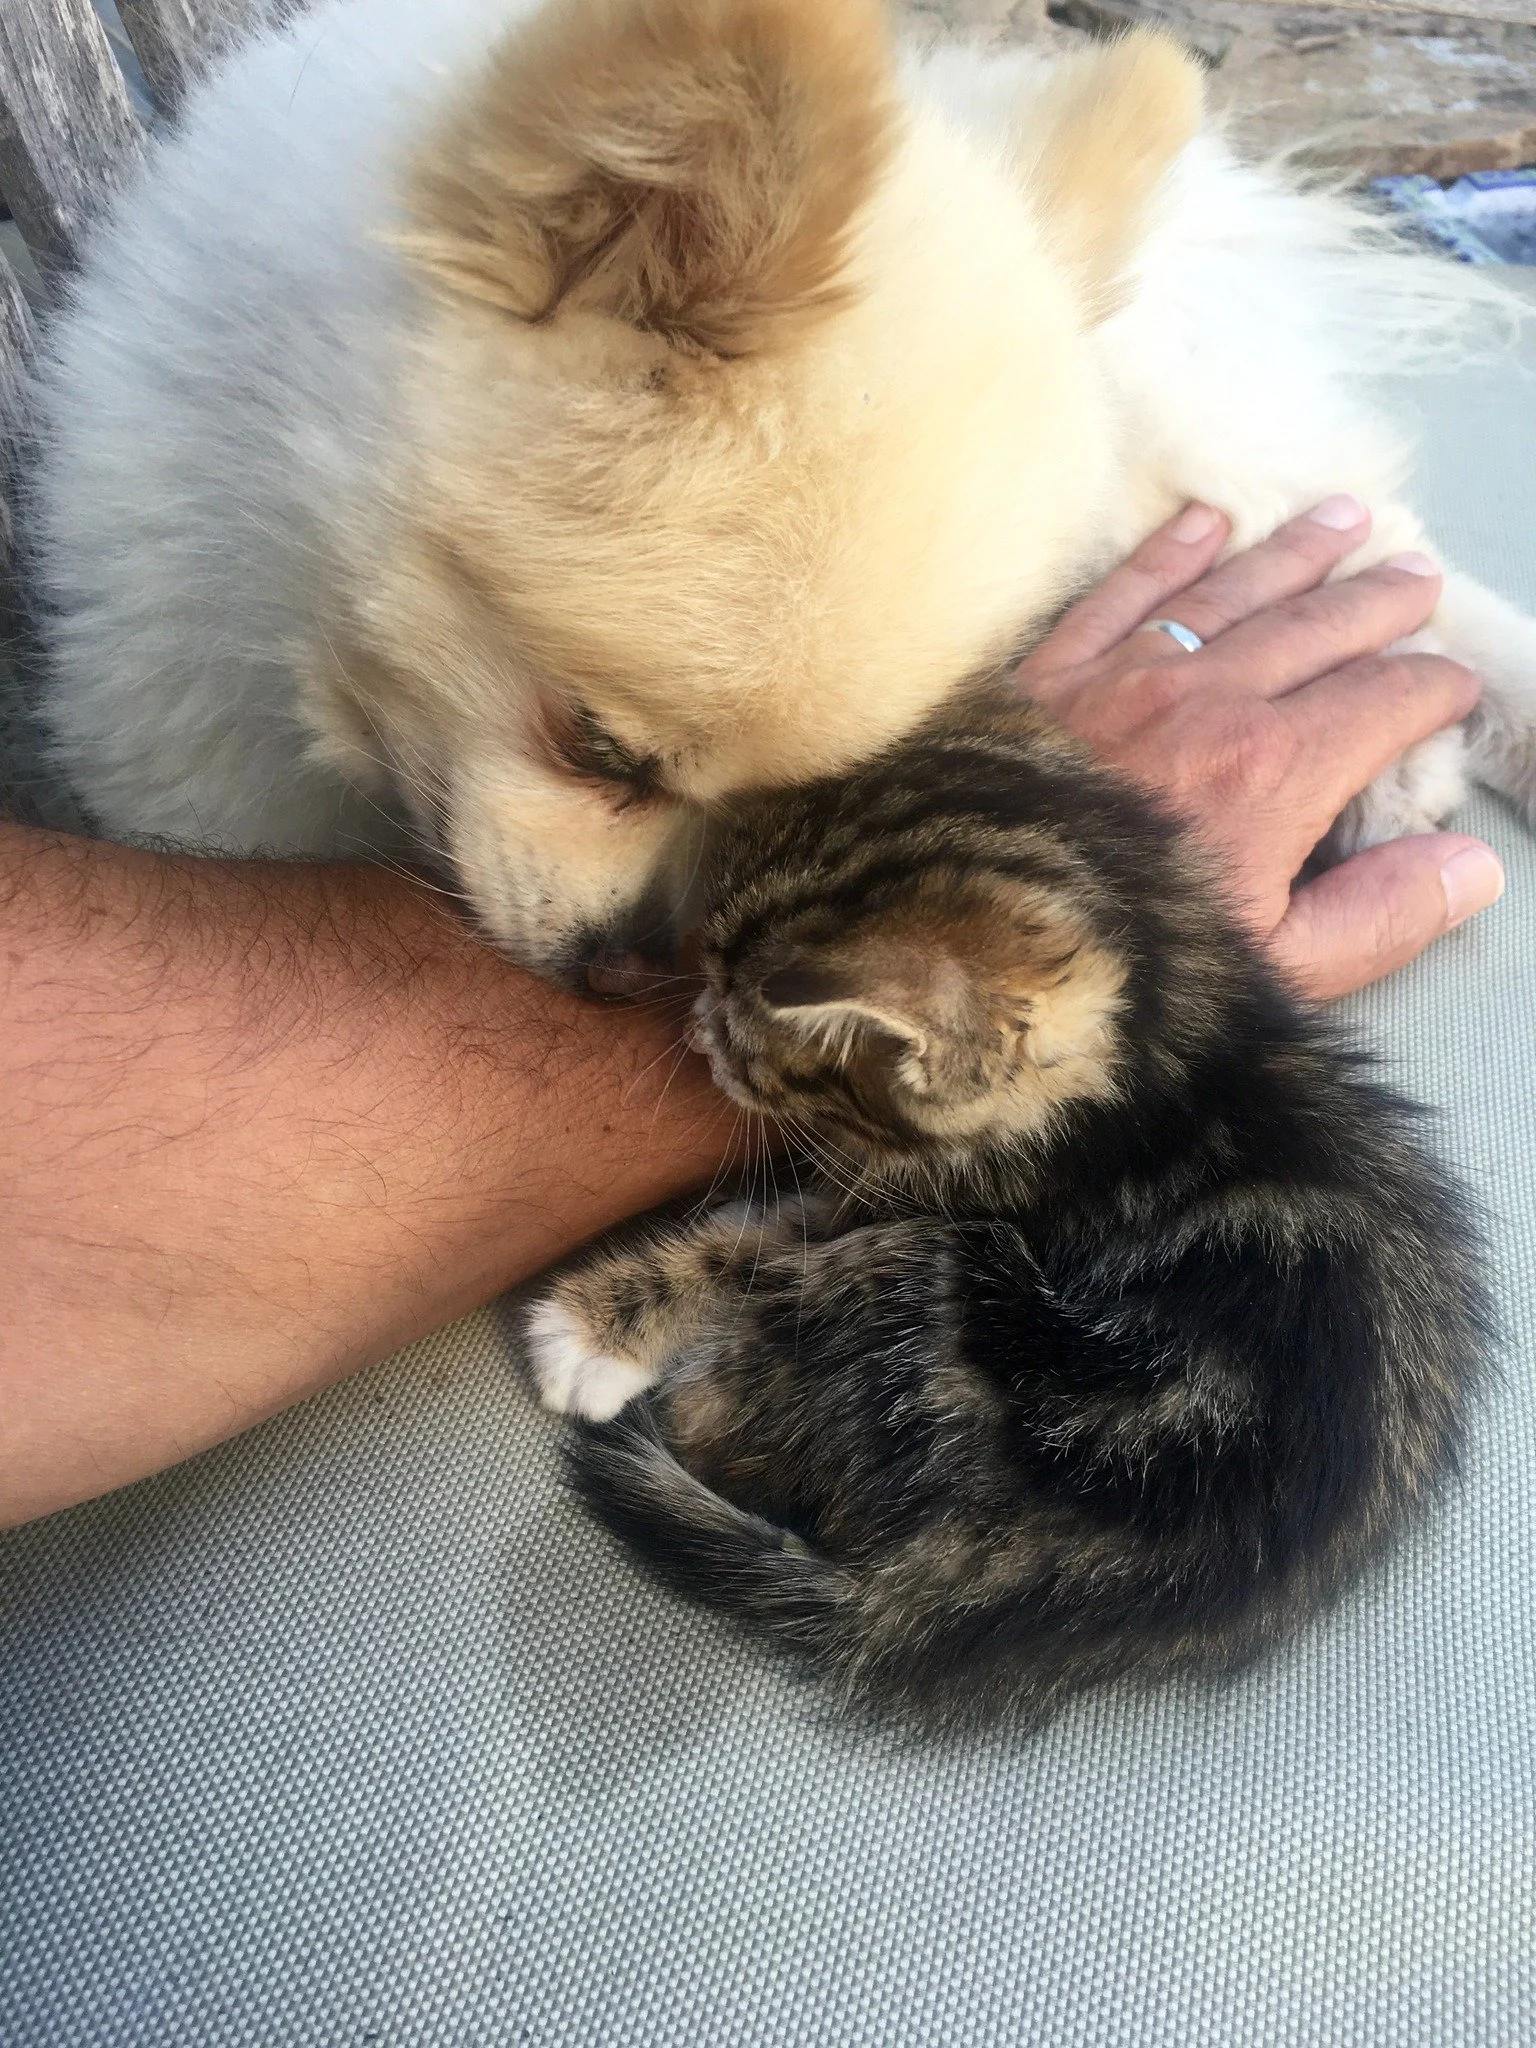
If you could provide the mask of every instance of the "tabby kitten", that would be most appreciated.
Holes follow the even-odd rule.
[[[1286,993],[1222,908],[1207,865],[1176,827],[1027,708],[1009,703],[926,729],[856,774],[769,796],[737,813],[713,854],[697,1034],[726,1093],[800,1137],[814,1168],[804,1201],[724,1208],[603,1246],[564,1273],[528,1314],[532,1363],[546,1404],[587,1418],[571,1451],[580,1490],[664,1578],[807,1652],[850,1699],[929,1720],[1012,1704],[1039,1711],[1069,1689],[1124,1673],[1233,1664],[1297,1622],[1361,1566],[1446,1470],[1484,1347],[1483,1291],[1466,1198],[1420,1149],[1410,1108],[1370,1080],[1319,1018]]]

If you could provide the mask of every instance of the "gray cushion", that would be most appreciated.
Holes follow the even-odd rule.
[[[1351,1009],[1404,1085],[1441,1108],[1441,1138],[1488,1204],[1502,1275],[1508,1365],[1481,1413],[1463,1484],[1367,1588],[1268,1664],[1226,1688],[1086,1700],[1046,1732],[905,1748],[838,1724],[790,1674],[715,1622],[649,1588],[560,1495],[553,1428],[524,1396],[499,1314],[487,1312],[194,1464],[11,1537],[1,1547],[0,2038],[9,2048],[120,2044],[728,2044],[1085,2044],[1134,2048],[1511,2048],[1536,2041],[1536,1585],[1529,1540],[1536,1495],[1536,1147],[1536,843],[1486,799],[1466,819],[1504,849],[1511,875],[1505,903]],[[1423,492],[1453,553],[1536,608],[1536,389],[1505,374],[1414,393],[1440,421]]]

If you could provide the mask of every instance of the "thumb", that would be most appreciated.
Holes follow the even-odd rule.
[[[1504,871],[1495,852],[1483,842],[1463,835],[1441,833],[1400,839],[1364,851],[1295,891],[1285,917],[1270,936],[1269,949],[1277,965],[1305,995],[1323,1001],[1359,989],[1405,965],[1445,931],[1496,901],[1504,888]]]

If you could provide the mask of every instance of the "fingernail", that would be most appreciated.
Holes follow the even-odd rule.
[[[1366,506],[1357,498],[1348,494],[1337,494],[1329,497],[1310,510],[1305,516],[1312,522],[1333,530],[1346,531],[1366,523],[1369,516]]]
[[[1440,873],[1447,906],[1447,930],[1495,903],[1504,891],[1505,879],[1503,867],[1491,849],[1481,846],[1470,846],[1452,855],[1442,866]]]
[[[1223,515],[1215,509],[1203,504],[1196,503],[1188,506],[1169,527],[1170,537],[1184,544],[1192,544],[1208,538],[1221,523]]]
[[[1417,576],[1426,577],[1439,576],[1441,572],[1438,565],[1424,553],[1417,551],[1409,551],[1390,558],[1382,565]]]

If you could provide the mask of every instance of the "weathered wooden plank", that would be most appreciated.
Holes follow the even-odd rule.
[[[162,113],[174,114],[192,80],[200,73],[214,38],[208,32],[209,12],[193,5],[193,0],[119,0],[119,17],[138,56],[152,95]]]
[[[39,713],[37,698],[39,664],[34,625],[23,592],[25,565],[14,542],[17,470],[29,459],[29,432],[25,412],[25,369],[34,344],[31,315],[12,266],[0,250],[0,819],[67,832],[89,832],[88,821],[52,766],[47,732]]]
[[[173,117],[188,89],[222,53],[275,16],[272,0],[118,0],[119,16],[139,58],[152,93],[161,112]]]
[[[15,542],[15,489],[25,437],[23,413],[25,369],[34,345],[29,309],[9,259],[0,250],[0,818],[37,822],[28,787],[31,778],[24,760],[30,731],[22,695],[18,641],[20,635],[19,564]]]
[[[138,160],[145,138],[104,31],[88,0],[0,0],[0,188],[44,276],[56,275],[71,262],[86,221]]]
[[[13,487],[24,441],[23,398],[26,368],[33,354],[34,336],[30,310],[11,263],[0,250],[0,582],[4,579],[14,554]]]

